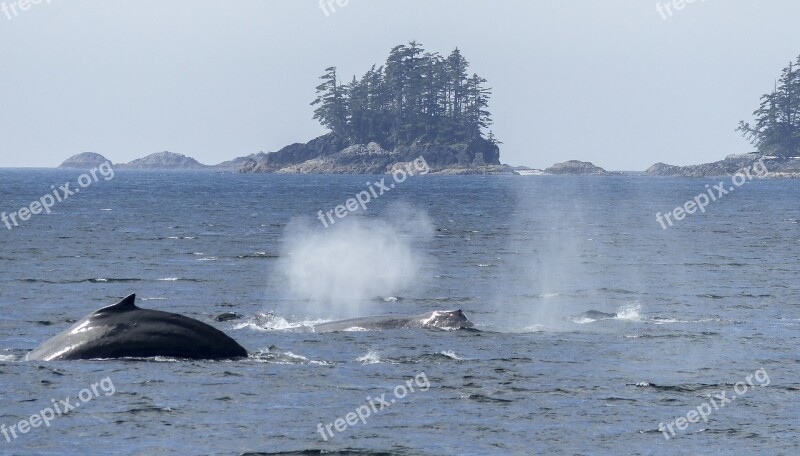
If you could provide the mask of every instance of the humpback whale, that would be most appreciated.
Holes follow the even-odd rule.
[[[45,361],[158,356],[192,359],[230,359],[248,356],[246,350],[224,333],[202,322],[180,315],[161,311],[142,309],[135,305],[135,294],[131,294],[116,304],[102,308],[85,317],[70,328],[49,340],[28,354],[27,359],[33,361]]]
[[[607,313],[595,310],[589,310],[573,318],[573,321],[580,322],[604,320],[619,318],[617,313]]]
[[[377,330],[412,328],[461,329],[474,327],[473,323],[469,321],[461,310],[454,311],[435,311],[420,315],[408,317],[400,316],[375,316],[325,323],[314,326],[314,332],[323,333],[342,331],[350,329]]]

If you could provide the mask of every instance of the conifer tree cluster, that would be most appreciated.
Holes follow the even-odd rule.
[[[487,81],[476,74],[469,76],[469,64],[457,48],[446,58],[438,54],[426,52],[420,44],[413,41],[406,45],[393,47],[385,64],[379,67],[374,66],[359,80],[355,76],[349,84],[341,84],[336,67],[327,68],[317,89],[317,97],[311,106],[316,106],[314,117],[338,138],[352,144],[363,144],[374,141],[388,149],[419,142],[448,145],[469,143],[482,138],[492,122],[488,108],[491,90],[485,86]],[[497,143],[490,131],[488,140]]]
[[[784,158],[800,156],[800,55],[796,60],[783,69],[780,79],[776,82],[774,90],[770,93],[762,96],[759,109],[754,112],[755,124],[740,122],[738,130],[757,147],[759,152]]]

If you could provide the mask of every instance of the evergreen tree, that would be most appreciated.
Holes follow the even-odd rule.
[[[753,114],[755,121],[753,125],[741,121],[738,130],[758,148],[760,153],[786,157],[800,156],[800,55],[796,62],[791,62],[783,71],[772,92],[761,97],[761,103],[759,107]]]
[[[320,105],[314,112],[314,119],[319,120],[323,126],[328,127],[335,135],[339,136],[346,137],[347,116],[346,99],[343,89],[337,80],[337,67],[328,67],[324,75],[319,78],[325,82],[316,87],[317,97],[311,104],[313,106]]]
[[[455,144],[467,143],[483,137],[484,132],[491,123],[491,115],[488,109],[491,90],[485,87],[486,80],[476,75],[468,77],[469,64],[457,48],[446,59],[435,53],[426,53],[419,43],[413,41],[406,45],[395,46],[391,51],[384,66],[371,68],[360,80],[354,77],[350,83],[343,86],[339,83],[335,67],[328,68],[321,78],[323,82],[317,88],[317,97],[312,105],[317,106],[313,116],[341,139],[354,143],[378,142],[386,147],[393,148],[421,141],[426,143]],[[498,144],[492,134],[491,144]]]

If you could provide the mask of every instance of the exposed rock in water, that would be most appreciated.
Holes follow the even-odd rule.
[[[320,156],[303,162],[299,164],[291,165],[281,168],[276,172],[283,173],[321,173],[344,174],[379,174],[386,173],[391,166],[396,163],[398,157],[394,154],[383,149],[375,142],[365,145],[353,145],[333,154]]]
[[[644,173],[644,175],[651,176],[678,176],[682,175],[682,168],[678,166],[670,165],[660,162],[653,165],[647,169]]]
[[[514,175],[521,174],[508,165],[482,165],[484,166],[464,167],[456,167],[446,168],[432,172],[433,174],[446,175],[496,175],[500,174],[507,175]]]
[[[252,160],[257,162],[266,159],[267,154],[263,152],[258,153],[243,157],[238,157],[232,160],[227,161],[211,166],[216,169],[236,171],[243,166],[247,162]]]
[[[238,170],[244,173],[318,173],[347,174],[381,174],[389,172],[399,163],[407,163],[423,157],[431,173],[452,174],[514,174],[513,168],[500,164],[498,146],[482,138],[467,144],[445,145],[416,143],[410,146],[401,146],[391,151],[385,149],[376,143],[349,145],[329,134],[317,138],[305,144],[293,144],[259,159],[249,159]]]
[[[612,173],[589,162],[584,162],[576,160],[572,160],[565,162],[556,164],[551,167],[544,170],[544,173],[556,175],[579,175],[583,176],[596,175],[600,176],[619,175],[619,173]]]
[[[648,176],[704,177],[728,176],[733,175],[746,168],[757,174],[763,174],[759,177],[800,177],[800,158],[782,158],[762,155],[757,153],[730,155],[724,159],[716,162],[697,165],[681,166],[676,166],[658,163],[647,169],[644,174]],[[763,160],[763,167],[758,162]]]
[[[86,152],[84,153],[78,154],[71,157],[62,163],[59,167],[60,168],[89,169],[97,167],[105,163],[112,163],[102,155],[90,152]]]
[[[156,170],[160,169],[167,170],[189,170],[206,169],[210,167],[204,165],[192,158],[179,153],[165,152],[156,153],[140,159],[135,160],[125,165],[118,165],[119,168],[128,169],[143,169]]]
[[[757,161],[761,156],[757,154],[743,154],[741,155],[731,155],[722,160],[716,162],[689,166],[675,166],[662,163],[657,163],[646,170],[644,174],[648,176],[672,176],[697,177],[732,175],[743,168],[751,165]]]

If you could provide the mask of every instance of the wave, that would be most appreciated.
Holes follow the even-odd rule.
[[[299,322],[292,322],[272,312],[262,312],[251,317],[247,320],[233,325],[233,330],[239,330],[247,328],[259,331],[303,330],[307,331],[311,331],[313,326],[330,321],[328,320],[307,320]]]
[[[701,383],[693,384],[663,385],[661,385],[645,381],[634,384],[628,384],[628,386],[634,386],[640,388],[654,389],[658,391],[683,392],[690,393],[708,390],[723,390],[730,387],[730,384],[705,384]]]
[[[470,394],[466,395],[460,396],[460,399],[467,399],[485,403],[510,403],[514,401],[512,400],[492,397],[480,394]]]
[[[373,351],[369,351],[368,353],[360,357],[356,358],[356,361],[360,362],[364,364],[376,364],[381,363],[381,357],[377,352]]]
[[[440,353],[440,354],[451,359],[457,360],[459,361],[463,361],[464,359],[456,354],[454,351],[446,350],[441,352]]]
[[[617,312],[617,316],[615,319],[619,320],[636,321],[641,321],[641,304],[631,304],[620,307]]]
[[[325,361],[312,360],[302,355],[295,354],[290,351],[281,352],[273,351],[274,346],[250,355],[250,358],[259,362],[275,364],[309,365],[313,365],[330,366],[335,364],[333,363]]]
[[[96,284],[101,283],[129,283],[155,281],[151,279],[137,278],[101,278],[95,278],[71,280],[59,280],[37,279],[17,279],[17,281],[25,283],[37,283],[63,285],[71,284],[92,283]],[[175,281],[190,282],[205,282],[205,280],[197,279],[175,278],[161,278],[155,280],[156,281],[167,281],[171,282]]]
[[[237,258],[242,259],[254,259],[273,258],[277,258],[281,257],[278,254],[265,252],[256,252],[252,254],[238,255]]]

